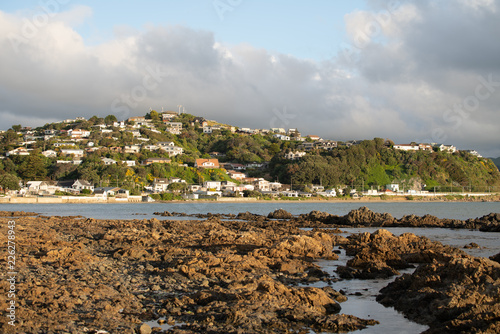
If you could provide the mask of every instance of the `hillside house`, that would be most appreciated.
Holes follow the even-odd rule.
[[[144,166],[153,164],[154,163],[168,164],[171,163],[171,160],[167,158],[148,158],[144,160],[143,160],[141,164],[142,165]]]
[[[219,168],[219,163],[218,159],[196,159],[195,162],[195,167],[200,168]]]

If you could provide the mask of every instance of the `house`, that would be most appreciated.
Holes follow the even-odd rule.
[[[169,179],[165,178],[155,178],[153,182],[152,188],[154,192],[164,192],[168,190],[168,185],[169,187],[170,183]]]
[[[6,156],[17,155],[23,156],[30,155],[29,150],[23,147],[20,147],[13,150],[9,151],[5,154]]]
[[[167,164],[171,162],[171,160],[166,158],[149,158],[147,159],[142,161],[141,165],[145,166],[146,165],[152,165],[150,164],[156,163]]]
[[[91,131],[78,129],[71,129],[66,133],[72,138],[86,138],[90,137]]]
[[[203,133],[208,134],[209,134],[213,133],[213,128],[210,126],[204,126],[203,129]]]
[[[174,122],[164,121],[164,124],[167,126],[166,131],[177,135],[181,133],[182,129],[182,123],[180,122]]]
[[[326,197],[336,197],[337,195],[336,190],[334,189],[329,189],[325,191],[321,191],[316,194]]]
[[[300,151],[296,151],[294,152],[290,152],[285,154],[285,158],[289,160],[297,160],[306,155],[306,152]]]
[[[57,135],[58,131],[56,130],[50,129],[46,129],[48,130],[44,130],[44,135],[53,136]]]
[[[104,197],[102,198],[112,197],[116,195],[116,193],[121,189],[118,187],[99,187],[94,189],[94,196],[97,197]]]
[[[399,192],[399,184],[388,184],[384,187],[387,189],[392,191],[393,192]]]
[[[439,151],[443,151],[451,153],[453,153],[457,152],[457,148],[455,146],[451,145],[445,145],[441,144],[436,146],[439,150]]]
[[[126,153],[132,154],[136,153],[139,153],[141,148],[139,145],[126,145],[123,150],[125,154]]]
[[[273,132],[279,134],[286,134],[286,130],[283,128],[272,128],[270,129],[272,133]]]
[[[309,135],[305,137],[309,138],[314,141],[317,141],[321,139],[319,136],[315,135]]]
[[[397,144],[399,145],[394,145],[393,148],[398,150],[409,151],[417,151],[421,148],[418,147],[420,146],[416,144]]]
[[[281,190],[282,186],[283,185],[279,182],[270,182],[269,185],[269,189],[272,191],[277,191]]]
[[[299,197],[299,193],[296,191],[283,191],[281,194],[286,197]]]
[[[481,156],[476,150],[463,150],[466,152],[475,156],[479,158],[482,158],[482,154]]]
[[[77,145],[73,142],[60,142],[58,143],[54,143],[54,147],[58,148],[59,147],[64,147],[68,146],[69,147],[73,147]]]
[[[49,184],[47,182],[43,181],[28,181],[26,184],[27,189],[27,193],[35,195],[40,195],[44,193],[48,193],[48,188]]]
[[[221,189],[221,181],[205,181],[203,185],[206,188],[213,191],[213,190],[220,191]]]
[[[112,165],[117,163],[117,161],[113,159],[103,157],[102,159],[101,157],[101,161],[106,165]]]
[[[315,143],[313,142],[303,142],[300,146],[299,144],[299,148],[305,151],[310,151],[315,149],[316,147]]]
[[[290,141],[290,137],[286,135],[282,134],[281,134],[277,133],[279,134],[274,134],[274,136],[272,137],[285,141]]]
[[[125,126],[125,121],[118,121],[113,123],[113,127],[115,127],[124,128]]]
[[[218,159],[196,159],[195,162],[195,167],[202,168],[219,168],[219,163]]]
[[[174,142],[161,142],[157,143],[158,147],[160,147],[158,148],[168,153],[170,157],[171,156],[175,156],[183,153],[183,148],[177,146],[176,147]]]
[[[255,187],[257,189],[261,191],[270,191],[270,182],[266,180],[262,179],[258,179],[258,180],[253,182],[253,184]]]
[[[142,148],[146,150],[153,151],[157,150],[159,147],[157,145],[149,144],[147,145],[143,145]]]
[[[337,148],[338,144],[336,141],[328,140],[319,140],[315,142],[314,141],[314,146],[319,149],[321,149],[329,151],[334,150],[332,149]]]
[[[94,191],[94,187],[92,184],[85,180],[81,180],[77,179],[78,180],[59,181],[56,186],[60,187],[62,191],[68,191],[78,193],[86,189],[91,191],[92,192]]]
[[[168,111],[162,113],[162,119],[164,122],[166,121],[170,122],[169,121],[178,116],[178,112]]]
[[[238,172],[231,170],[228,172],[229,177],[236,180],[241,180],[247,177],[248,176],[244,173]]]
[[[58,157],[57,156],[57,152],[53,150],[45,150],[47,151],[43,151],[41,154],[48,158]]]
[[[67,156],[82,157],[84,156],[84,150],[80,149],[61,149],[61,153],[63,156]]]
[[[120,162],[124,164],[128,167],[132,167],[136,166],[136,161],[134,160],[124,160],[126,161],[122,161]]]
[[[127,119],[127,122],[132,122],[136,123],[138,122],[142,122],[146,121],[146,118],[143,116],[139,116],[137,117],[131,117]]]

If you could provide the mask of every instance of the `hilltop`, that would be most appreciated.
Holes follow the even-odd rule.
[[[260,129],[240,128],[201,117],[169,111],[160,113],[151,110],[148,114],[119,121],[113,116],[70,119],[33,128],[16,125],[1,134],[0,147],[0,186],[5,190],[15,190],[31,181],[45,181],[48,185],[69,180],[83,180],[81,190],[93,190],[97,187],[119,187],[133,194],[148,192],[166,192],[175,195],[201,190],[195,184],[218,196],[225,192],[233,196],[246,190],[248,195],[257,190],[262,194],[273,195],[280,191],[300,190],[308,194],[317,192],[325,196],[343,193],[349,195],[354,188],[360,191],[371,189],[381,190],[402,191],[498,191],[500,184],[500,173],[491,160],[480,157],[476,152],[458,151],[453,145],[419,144],[396,145],[390,140],[378,138],[370,140],[344,142],[324,139],[311,135],[303,137],[297,129]],[[293,198],[296,193],[285,193]],[[334,189],[326,194],[325,189]],[[210,180],[217,183],[207,184]]]

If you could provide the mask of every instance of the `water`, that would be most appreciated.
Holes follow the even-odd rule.
[[[387,212],[400,219],[403,215],[414,214],[420,216],[430,214],[440,218],[463,219],[480,217],[493,212],[500,212],[500,203],[496,202],[370,202],[323,202],[319,203],[301,202],[227,203],[205,202],[182,202],[180,203],[137,203],[115,204],[0,204],[0,210],[9,211],[31,211],[47,215],[70,216],[79,215],[90,218],[103,219],[149,219],[154,217],[160,219],[180,219],[176,217],[166,217],[154,216],[153,213],[166,211],[175,212],[184,212],[188,214],[203,213],[215,213],[234,214],[247,211],[252,213],[265,215],[279,208],[286,210],[295,215],[306,213],[317,210],[339,215],[344,215],[355,209],[366,206],[372,211],[382,213]]]
[[[338,215],[343,215],[364,205],[374,212],[387,212],[398,218],[410,214],[422,216],[428,213],[439,218],[466,219],[479,217],[494,212],[500,212],[500,203],[494,202],[353,202],[305,203],[294,202],[240,203],[187,202],[189,203],[143,203],[107,204],[0,204],[0,210],[9,211],[30,211],[49,216],[81,216],[98,219],[148,219],[152,218],[163,219],[182,219],[182,217],[164,217],[152,215],[156,211],[184,212],[188,214],[207,213],[235,214],[247,211],[252,213],[265,215],[279,208],[285,209],[295,215],[316,210],[323,211]],[[332,284],[333,289],[346,291],[349,300],[341,304],[343,313],[355,315],[361,318],[378,320],[381,324],[358,331],[363,334],[380,333],[403,333],[410,334],[424,332],[428,327],[409,321],[392,308],[387,308],[376,302],[375,297],[382,288],[394,280],[394,278],[382,280],[342,280]],[[427,237],[434,241],[460,248],[472,242],[477,243],[481,249],[463,249],[473,256],[489,257],[500,252],[499,233],[490,233],[460,229],[418,228],[385,228],[394,234],[399,235],[408,232]],[[338,261],[323,261],[317,262],[322,268],[336,278],[335,270],[338,265],[344,265],[348,259],[344,252]],[[379,228],[343,228],[342,230],[348,233],[373,232]],[[319,282],[311,285],[321,287],[326,283]],[[149,322],[151,326],[160,326],[155,322]],[[166,330],[171,327],[164,324]]]

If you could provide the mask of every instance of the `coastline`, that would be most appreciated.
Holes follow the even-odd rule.
[[[193,203],[202,202],[225,203],[363,203],[406,202],[500,202],[500,195],[478,194],[479,195],[469,194],[465,195],[455,194],[450,195],[428,196],[389,196],[382,198],[379,196],[366,196],[358,198],[350,198],[346,199],[342,198],[316,199],[273,199],[241,198],[222,197],[215,199],[181,200],[163,201],[147,202],[142,200],[142,196],[130,196],[127,198],[118,198],[112,197],[108,198],[94,197],[67,196],[53,197],[0,197],[0,204],[76,204],[80,203],[85,204],[120,204],[141,203],[145,204],[154,203]]]

